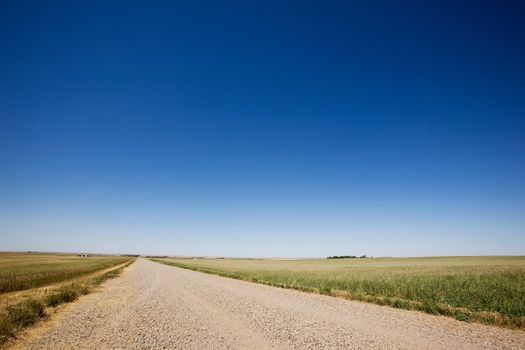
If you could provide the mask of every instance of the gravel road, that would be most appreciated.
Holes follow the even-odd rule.
[[[85,296],[35,329],[16,344],[14,348],[45,349],[300,349],[525,349],[525,332],[460,322],[452,319],[335,298],[249,283],[167,266],[139,258],[133,265],[126,269],[121,277],[108,281],[101,292]]]

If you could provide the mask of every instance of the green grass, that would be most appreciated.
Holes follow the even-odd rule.
[[[125,257],[107,256],[79,257],[75,255],[59,254],[8,253],[0,253],[0,294],[3,293],[28,289],[49,285],[79,277],[123,263],[130,259]]]
[[[14,337],[17,331],[31,325],[41,318],[45,316],[45,307],[43,302],[38,300],[26,300],[25,302],[10,306],[0,315],[0,345],[6,342],[9,338]]]
[[[125,264],[117,268],[91,278],[87,277],[81,281],[63,284],[57,289],[48,291],[41,297],[32,297],[8,306],[4,310],[0,311],[0,345],[4,344],[8,339],[16,337],[17,332],[33,324],[39,320],[46,317],[46,308],[53,307],[76,300],[79,296],[90,293],[94,288],[106,280],[118,276],[122,271],[126,267],[134,261],[133,259],[116,257],[110,258],[106,257],[102,259],[94,258],[87,258],[99,262],[95,264],[91,262],[86,264],[92,267],[97,266],[99,267],[90,271],[93,272],[120,264]],[[49,255],[44,258],[46,262],[46,268],[51,265],[58,266],[68,269],[67,265],[63,265],[64,256],[60,255]],[[35,259],[31,256],[26,256],[25,259],[21,259],[24,263],[30,260],[34,263],[40,258]],[[63,279],[57,270],[55,284],[63,280]],[[56,264],[51,263],[53,259],[57,259],[61,262]],[[76,277],[85,275],[86,271],[73,276]],[[34,271],[43,271],[35,266]],[[25,265],[23,271],[29,271]],[[71,276],[70,271],[69,269],[67,276]],[[111,260],[111,264],[107,263]]]
[[[151,259],[158,262],[208,273],[275,286],[342,297],[400,308],[420,310],[428,313],[446,315],[465,321],[473,321],[515,328],[525,328],[525,257],[437,257],[435,258],[404,258],[311,260],[251,260],[229,259]]]

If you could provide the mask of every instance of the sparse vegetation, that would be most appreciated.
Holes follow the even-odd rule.
[[[25,282],[17,287],[32,285],[40,286],[45,279],[51,285],[52,281],[61,282],[67,276],[71,278],[87,275],[89,270],[92,273],[119,265],[121,266],[101,274],[75,282],[67,282],[54,289],[46,290],[43,296],[30,297],[8,305],[0,311],[0,345],[5,343],[10,338],[15,337],[17,332],[46,317],[46,308],[74,301],[80,296],[91,292],[93,288],[108,279],[118,276],[123,269],[134,261],[128,258],[110,257],[98,257],[82,258],[82,263],[77,262],[76,256],[68,255],[47,255],[19,254],[14,257],[9,254],[0,254],[0,259],[5,259],[7,255],[10,262],[9,266],[18,273],[22,272],[20,280]],[[76,268],[76,272],[65,262],[69,259]],[[7,270],[2,264],[1,270],[4,274]],[[45,266],[37,266],[42,260]],[[35,275],[31,278],[30,271],[34,271]],[[21,262],[19,267],[13,261]],[[65,270],[63,274],[59,273],[61,269]],[[53,265],[56,271],[50,270]],[[46,272],[42,276],[42,270]]]
[[[369,259],[274,260],[204,259],[151,259],[162,263],[203,272],[275,286],[347,298],[400,308],[418,310],[433,314],[447,315],[465,321],[473,321],[516,328],[525,328],[525,257],[438,257],[436,258],[407,258],[401,259],[391,258]]]
[[[8,306],[4,312],[0,316],[0,344],[2,344],[11,337],[14,337],[17,331],[34,323],[39,319],[45,316],[45,306],[43,302],[39,300],[27,300],[16,305]]]

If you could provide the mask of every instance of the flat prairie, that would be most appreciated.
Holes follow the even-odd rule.
[[[125,257],[109,256],[93,256],[83,257],[73,254],[18,253],[0,253],[0,293],[29,289],[52,284],[64,281],[88,274],[123,263],[130,259]]]
[[[16,253],[0,253],[0,345],[16,337],[16,333],[46,317],[50,310],[58,305],[76,300],[81,295],[87,294],[106,279],[116,276],[124,266],[131,262],[132,258],[116,256],[80,256],[72,254]]]
[[[183,259],[179,258],[153,259],[165,264],[247,281],[364,301],[398,308],[420,310],[428,313],[450,316],[463,321],[472,321],[514,328],[525,328],[525,257],[482,256],[484,257],[453,257],[330,259],[283,260],[273,259]]]

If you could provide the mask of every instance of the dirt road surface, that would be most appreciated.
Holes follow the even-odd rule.
[[[463,349],[525,349],[525,332],[475,324],[469,324],[448,318],[352,301],[249,283],[167,266],[139,258],[121,277],[108,281],[101,292],[85,296],[27,334],[15,344],[14,348],[33,349]]]

